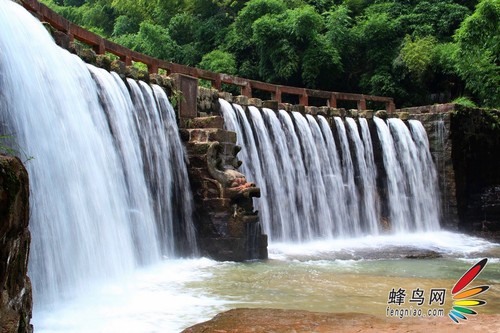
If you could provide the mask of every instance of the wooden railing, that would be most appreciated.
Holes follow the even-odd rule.
[[[283,99],[283,94],[295,96],[301,105],[308,106],[311,98],[324,101],[324,105],[336,108],[338,101],[356,101],[358,110],[366,110],[368,101],[384,103],[387,111],[392,113],[395,109],[393,98],[368,95],[325,91],[272,84],[225,74],[213,72],[170,62],[155,58],[129,49],[116,43],[112,42],[69,21],[46,6],[35,0],[20,0],[24,7],[40,20],[48,23],[54,28],[69,36],[71,42],[75,39],[88,45],[98,54],[110,53],[115,55],[128,66],[135,62],[140,62],[146,65],[150,74],[157,73],[161,68],[168,74],[177,73],[190,76],[199,79],[209,80],[214,88],[221,90],[223,84],[235,85],[240,87],[241,94],[251,98],[253,91],[263,91],[271,94],[271,98],[281,103]]]

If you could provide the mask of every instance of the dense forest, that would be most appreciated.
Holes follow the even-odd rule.
[[[394,97],[398,106],[418,105],[450,101],[457,98],[486,107],[500,107],[500,0],[439,0],[435,1],[415,0],[391,1],[385,0],[42,0],[49,6],[72,21],[129,48],[169,61],[273,83],[335,91],[352,92]]]

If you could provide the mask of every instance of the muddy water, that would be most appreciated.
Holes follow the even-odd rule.
[[[397,236],[382,236],[299,244],[270,244],[270,259],[266,261],[241,263],[227,262],[216,262],[205,258],[193,259],[168,259],[115,281],[107,281],[97,285],[78,297],[69,299],[44,311],[35,312],[33,322],[37,332],[179,332],[187,327],[211,318],[220,312],[239,307],[259,307],[293,309],[326,312],[355,312],[372,314],[385,318],[388,307],[398,308],[397,304],[388,304],[391,290],[405,289],[405,301],[399,307],[413,307],[427,313],[428,309],[442,309],[442,315],[446,317],[452,303],[451,290],[456,281],[475,263],[483,258],[489,258],[489,262],[479,276],[471,285],[490,285],[490,289],[479,297],[489,303],[475,310],[479,313],[500,313],[500,246],[477,238],[444,232]],[[428,304],[431,289],[445,289],[444,305]],[[424,290],[424,302],[421,306],[409,302],[413,290]],[[408,259],[407,257],[425,257],[425,259]]]
[[[270,261],[243,264],[224,263],[204,269],[210,278],[188,284],[189,287],[203,289],[203,295],[209,295],[232,302],[227,307],[265,307],[330,312],[358,312],[386,316],[387,307],[398,308],[398,304],[388,303],[391,290],[405,289],[406,298],[399,306],[425,310],[443,308],[447,315],[452,303],[451,289],[456,282],[471,266],[482,258],[490,258],[487,266],[470,286],[490,285],[490,290],[478,297],[488,302],[477,312],[484,313],[500,313],[500,246],[475,238],[442,232],[409,236],[404,241],[397,237],[372,237],[341,242],[335,246],[326,242],[309,243],[301,245],[275,244],[270,247]],[[433,289],[445,289],[444,304],[434,301],[430,304],[430,294]],[[409,302],[415,289],[423,290],[423,302]]]

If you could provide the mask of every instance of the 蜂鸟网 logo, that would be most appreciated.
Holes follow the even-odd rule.
[[[394,317],[400,319],[414,317],[422,318],[427,317],[444,317],[446,314],[445,308],[447,288],[432,288],[428,291],[422,288],[407,289],[400,287],[391,289],[388,295],[386,314],[387,317]],[[452,304],[447,316],[454,322],[458,324],[466,320],[469,315],[476,315],[478,310],[474,307],[485,305],[486,301],[475,297],[485,292],[490,288],[488,285],[483,285],[467,288],[486,266],[488,259],[484,258],[469,268],[451,289]]]
[[[489,286],[485,285],[473,287],[464,291],[463,290],[478,276],[485,266],[487,262],[486,257],[474,265],[458,280],[452,289],[451,294],[452,292],[453,303],[452,308],[448,314],[448,315],[455,323],[459,323],[462,320],[467,320],[467,315],[474,315],[478,313],[470,308],[486,304],[485,300],[476,299],[476,296],[488,290]]]

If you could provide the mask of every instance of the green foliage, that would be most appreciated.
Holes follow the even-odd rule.
[[[458,73],[465,82],[466,86],[480,99],[482,105],[493,107],[500,107],[500,0],[481,0],[474,13],[465,20],[455,34],[456,41],[458,46],[456,58]]]
[[[168,27],[171,37],[180,45],[182,45],[194,42],[196,33],[196,30],[200,23],[199,20],[192,15],[188,13],[177,13],[170,21]]]
[[[477,105],[468,97],[462,96],[453,100],[452,103],[461,105],[462,106],[470,108],[477,108]]]
[[[319,89],[393,96],[398,106],[434,103],[433,96],[447,96],[448,100],[464,95],[470,95],[482,106],[500,106],[499,35],[499,0],[466,1],[462,0],[406,0],[402,1],[382,0],[41,0],[72,21],[134,50],[170,61],[279,84],[302,86]]]
[[[116,18],[114,25],[113,30],[112,36],[117,36],[135,33],[139,30],[139,23],[133,19],[126,15],[121,15]]]
[[[228,52],[220,50],[214,50],[204,56],[199,64],[200,68],[212,71],[217,72],[228,74],[236,74],[236,61],[234,55]]]
[[[417,80],[423,81],[424,77],[429,69],[430,70],[433,60],[434,50],[436,46],[436,40],[433,36],[429,36],[413,39],[408,34],[404,40],[400,53],[400,57],[411,75]]]
[[[0,135],[0,154],[11,156],[17,156],[23,159],[23,164],[35,158],[27,154],[18,144],[15,139],[13,135]]]
[[[138,33],[134,34],[128,34],[120,36],[114,39],[114,41],[139,52],[140,52],[159,58],[173,61],[180,53],[180,48],[170,36],[167,29],[153,23],[145,21],[141,23]]]

